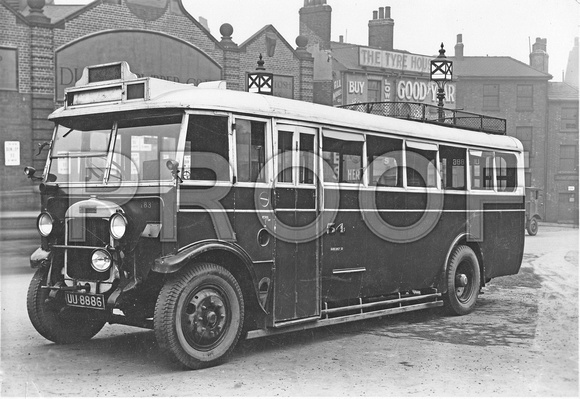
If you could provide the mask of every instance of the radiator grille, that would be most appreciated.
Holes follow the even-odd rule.
[[[109,230],[109,223],[107,219],[95,218],[79,218],[67,220],[67,245],[72,246],[81,246],[104,247],[110,243]],[[84,280],[95,281],[107,280],[110,275],[110,271],[102,272],[98,272],[93,269],[91,265],[91,256],[94,249],[74,248],[69,248],[67,251],[67,275],[72,278]]]

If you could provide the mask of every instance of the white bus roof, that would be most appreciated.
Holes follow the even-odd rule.
[[[166,82],[153,78],[141,78],[140,82],[146,80],[151,87],[164,88],[158,96],[151,92],[150,98],[138,100],[121,100],[91,104],[73,105],[57,109],[49,117],[50,121],[78,116],[152,109],[170,109],[224,111],[255,116],[272,117],[292,121],[314,123],[324,127],[356,129],[365,132],[376,132],[443,143],[458,144],[481,147],[501,149],[520,152],[524,150],[522,144],[514,137],[484,133],[433,124],[375,115],[306,102],[252,93],[229,90],[197,87],[190,85]],[[77,86],[74,91],[78,93],[83,89]]]

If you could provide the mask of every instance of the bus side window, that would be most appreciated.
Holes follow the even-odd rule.
[[[407,141],[406,150],[406,162],[407,184],[408,187],[437,187],[437,170],[436,166],[437,150],[437,146],[433,144],[421,143],[416,143]]]
[[[367,135],[367,151],[368,163],[369,185],[376,186],[403,187],[401,168],[402,166],[402,146],[403,140]]]
[[[304,184],[314,184],[314,135],[300,133],[300,146],[299,183]]]
[[[266,124],[265,122],[236,119],[235,125],[236,129],[237,170],[237,180],[240,182],[265,182],[265,173],[264,169],[265,161],[265,131]]]
[[[440,156],[441,174],[442,188],[447,189],[466,190],[466,169],[467,165],[466,158],[466,150],[462,148],[444,146],[440,146]]]
[[[363,141],[354,141],[328,137],[325,135],[323,142],[323,159],[327,165],[324,169],[324,181],[329,182],[352,183],[360,183],[362,176],[362,163]],[[349,134],[344,134],[344,138],[348,138]]]
[[[183,164],[183,180],[216,180],[229,181],[229,171],[227,173],[220,173],[221,176],[216,176],[216,171],[225,172],[220,170],[220,166],[224,164],[223,160],[229,163],[228,126],[228,118],[223,116],[197,115],[190,115],[189,118]],[[203,152],[211,154],[216,160],[206,168],[191,168],[192,162],[192,152]],[[221,161],[216,158],[224,158]]]
[[[471,185],[471,189],[486,190],[493,190],[493,159],[494,155],[493,152],[487,152],[471,150],[469,151],[470,159]]]
[[[500,153],[496,153],[496,175],[498,191],[502,191],[507,192],[515,191],[517,184],[517,160],[515,154]]]
[[[278,131],[278,174],[277,178],[278,182],[287,182],[289,183],[293,182],[292,165],[292,155],[293,145],[292,141],[293,137],[293,132],[285,131]]]

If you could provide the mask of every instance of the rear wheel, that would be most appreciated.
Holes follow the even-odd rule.
[[[455,248],[450,257],[447,269],[447,285],[448,291],[444,302],[448,313],[455,315],[464,315],[469,313],[474,309],[478,296],[480,288],[480,271],[478,259],[472,249],[464,244]]]
[[[58,344],[67,344],[80,342],[88,340],[98,333],[106,322],[95,318],[92,310],[78,309],[69,307],[65,305],[64,300],[59,294],[54,298],[49,298],[49,290],[40,288],[47,284],[48,268],[41,268],[36,271],[30,283],[27,295],[27,308],[29,317],[36,330],[44,337],[49,340]]]
[[[223,267],[210,263],[202,263],[180,271],[168,281],[161,290],[155,309],[154,322],[155,334],[160,347],[167,351],[172,359],[192,369],[197,369],[216,365],[224,361],[232,352],[241,335],[244,318],[244,303],[241,288],[232,274]]]
[[[527,231],[530,236],[534,236],[537,234],[538,230],[538,221],[536,217],[532,217],[532,218],[528,223],[527,227]]]

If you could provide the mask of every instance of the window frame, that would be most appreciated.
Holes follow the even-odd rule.
[[[233,114],[231,118],[232,123],[230,125],[232,139],[233,145],[230,147],[233,152],[233,156],[230,161],[234,171],[234,184],[238,186],[255,187],[253,186],[261,185],[265,186],[273,181],[273,169],[268,161],[272,156],[272,119],[267,117],[256,117],[239,114]],[[264,164],[263,168],[264,172],[264,181],[239,181],[237,141],[238,133],[237,127],[231,128],[236,125],[238,120],[246,120],[252,122],[261,122],[265,124],[264,135]]]
[[[283,123],[276,123],[275,133],[273,136],[273,147],[277,156],[279,156],[278,150],[279,142],[279,132],[292,133],[291,166],[291,182],[281,181],[278,178],[280,173],[279,168],[279,162],[272,162],[274,181],[277,186],[282,187],[296,187],[300,186],[315,187],[317,183],[316,178],[318,173],[317,170],[319,166],[316,161],[316,155],[318,152],[318,137],[319,129],[308,125],[295,125],[282,122]],[[313,179],[312,183],[300,182],[300,175],[302,166],[299,154],[302,143],[302,135],[312,136],[313,140],[313,146],[312,151],[314,162],[312,166],[314,170]]]
[[[483,84],[482,97],[482,109],[489,111],[496,111],[500,109],[500,84]],[[494,93],[490,94],[487,89],[491,88],[494,87]],[[493,102],[491,104],[488,102]],[[494,99],[493,101],[490,99]],[[488,99],[488,101],[485,100]]]
[[[569,144],[563,143],[565,144],[560,144],[559,149],[559,156],[558,173],[562,174],[567,173],[578,173],[578,145],[574,144]],[[573,152],[572,156],[563,157],[563,150],[564,146],[566,148],[573,148]],[[572,165],[572,169],[566,169],[562,168],[562,160],[570,160]],[[570,154],[565,154],[568,155]]]
[[[365,134],[361,132],[351,131],[347,129],[327,128],[323,128],[321,132],[320,148],[321,170],[322,179],[325,186],[339,186],[346,185],[343,187],[357,187],[366,186],[364,179],[365,174],[364,172],[367,166],[366,163],[366,151],[367,153],[366,144],[367,142]],[[339,169],[338,181],[326,181],[324,174],[324,141],[326,138],[335,140],[339,140],[347,142],[357,142],[361,143],[361,171],[360,180],[357,182],[352,182],[340,181],[341,172]],[[339,167],[343,166],[342,158],[339,162]]]
[[[374,189],[405,189],[404,183],[406,166],[405,163],[405,154],[404,150],[405,146],[405,140],[403,137],[399,137],[387,135],[380,135],[375,132],[365,134],[365,159],[366,164],[363,173],[363,181],[365,186]],[[396,165],[397,171],[397,181],[401,183],[393,186],[385,185],[373,184],[371,172],[371,165],[372,163],[369,157],[368,141],[370,136],[371,137],[381,140],[395,140],[400,142],[400,148],[397,150],[400,155],[400,164]]]
[[[424,141],[404,139],[404,152],[403,187],[407,190],[419,190],[424,191],[437,190],[441,190],[440,168],[439,143],[435,143]],[[435,186],[429,186],[427,181],[425,186],[409,186],[408,173],[409,168],[408,161],[408,156],[409,148],[413,148],[420,151],[431,151],[435,152],[434,161],[435,161],[434,180]],[[429,173],[428,169],[426,173]]]
[[[382,90],[381,90],[383,83],[382,79],[370,78],[367,81],[367,101],[370,102],[381,102],[382,100]],[[376,82],[378,86],[376,90],[373,88],[371,91],[371,82],[375,83]],[[379,96],[374,96],[374,98],[371,98],[371,93],[375,93]]]
[[[482,193],[491,192],[497,192],[496,181],[495,154],[494,150],[474,148],[468,148],[468,182],[468,191],[477,191]],[[473,184],[474,175],[472,165],[472,157],[477,157],[481,159],[485,153],[486,155],[490,154],[488,158],[491,158],[491,166],[492,174],[490,180],[492,184],[492,188],[486,188],[482,186],[486,176],[484,174],[479,176],[480,179],[482,179],[482,183],[481,187],[474,187]],[[478,152],[481,155],[477,155]]]
[[[228,138],[229,176],[229,180],[201,180],[183,179],[182,185],[188,186],[193,185],[199,186],[216,185],[230,185],[232,184],[235,173],[233,166],[234,164],[232,160],[235,153],[235,149],[231,147],[236,144],[233,140],[232,119],[232,113],[213,111],[187,111],[183,129],[184,130],[182,144],[181,141],[179,145],[182,150],[180,154],[178,151],[178,159],[181,160],[180,165],[180,171],[182,176],[185,162],[187,135],[190,116],[194,115],[224,117],[228,118]]]
[[[567,132],[577,132],[579,128],[578,123],[578,118],[579,108],[572,106],[561,106],[561,111],[560,131]],[[570,122],[571,120],[575,126],[570,128],[566,127],[566,123]],[[567,114],[570,112],[571,115]]]
[[[494,188],[497,193],[512,193],[516,191],[519,185],[518,166],[518,158],[516,154],[506,151],[494,151]],[[504,175],[499,173],[503,166],[498,163],[498,158],[506,162],[505,169],[506,174]],[[516,164],[509,165],[507,157],[512,157]],[[505,188],[501,187],[500,180],[505,180],[506,184]],[[513,179],[513,185],[508,185],[510,177]]]
[[[439,150],[438,155],[439,159],[441,182],[441,189],[446,191],[448,190],[454,192],[464,192],[468,191],[468,181],[470,180],[469,171],[469,167],[468,148],[455,145],[451,145],[447,143],[439,145]],[[454,166],[463,166],[463,183],[464,183],[462,187],[456,187],[448,186],[443,184],[444,173],[445,171],[445,179],[447,179],[447,168]],[[446,165],[446,170],[443,172],[442,151],[443,148],[449,149],[449,151],[462,151],[464,156],[463,159],[464,165]],[[453,171],[451,168],[451,178],[453,181]],[[451,159],[457,159],[456,157]]]
[[[531,84],[518,84],[516,87],[516,111],[534,111],[534,100],[533,102],[534,86]],[[522,93],[521,90],[528,89],[529,87],[529,93]]]

